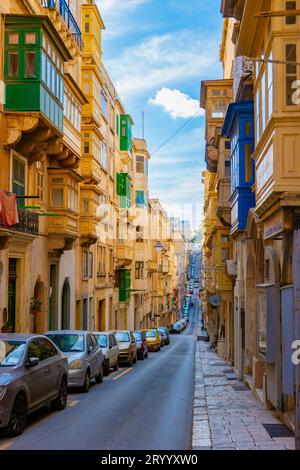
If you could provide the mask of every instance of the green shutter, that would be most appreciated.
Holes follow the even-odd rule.
[[[119,301],[121,302],[125,302],[129,300],[130,298],[131,278],[131,272],[128,270],[120,270],[119,273]]]

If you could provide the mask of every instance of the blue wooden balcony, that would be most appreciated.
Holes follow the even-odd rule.
[[[68,29],[72,35],[78,47],[82,50],[84,46],[83,42],[82,37],[81,31],[70,9],[69,4],[69,0],[41,0],[42,6],[46,8],[56,8],[59,12],[65,23]]]

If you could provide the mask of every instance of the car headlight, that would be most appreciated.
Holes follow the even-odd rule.
[[[82,369],[84,368],[84,364],[82,360],[76,360],[72,362],[71,362],[69,366],[69,369],[72,370]]]
[[[1,386],[0,389],[0,400],[4,397],[6,390],[7,387]]]

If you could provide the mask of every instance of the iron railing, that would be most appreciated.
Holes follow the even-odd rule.
[[[76,43],[81,50],[83,49],[84,45],[82,38],[82,34],[80,29],[70,9],[68,0],[41,0],[42,6],[46,8],[56,8],[59,12],[65,23],[68,29],[72,35]]]
[[[0,228],[8,229],[16,232],[20,232],[38,236],[39,230],[39,217],[37,213],[31,210],[26,209],[22,208],[18,208],[19,223],[9,227],[3,226],[0,222]]]

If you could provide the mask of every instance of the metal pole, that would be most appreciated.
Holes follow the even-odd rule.
[[[294,231],[293,264],[294,295],[294,325],[295,339],[300,339],[300,229],[296,228]],[[296,395],[296,404],[295,427],[295,446],[296,450],[300,450],[300,365],[295,365],[295,373]]]

